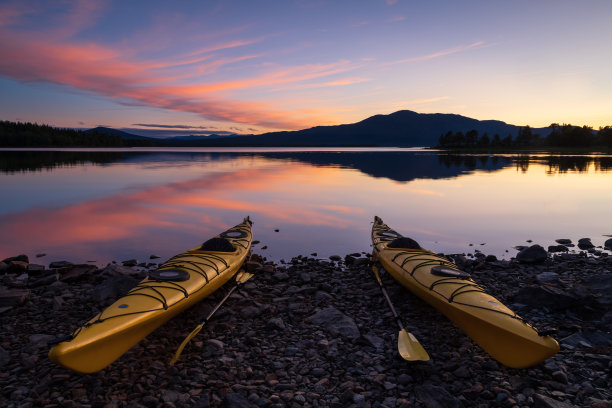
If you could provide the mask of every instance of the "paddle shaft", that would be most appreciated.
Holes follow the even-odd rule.
[[[394,307],[388,294],[382,281],[378,271],[378,267],[376,265],[372,265],[372,269],[376,277],[376,279],[383,294],[388,304],[397,323],[400,328],[400,330],[404,330],[404,328],[401,322],[401,320]]]
[[[212,317],[216,312],[225,302],[231,295],[242,283],[242,282],[238,276],[236,282],[236,283],[228,292],[223,298],[214,308],[200,325],[201,326],[205,325]],[[250,276],[246,278],[250,278]]]

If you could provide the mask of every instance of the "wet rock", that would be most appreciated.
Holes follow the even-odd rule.
[[[547,251],[541,246],[537,244],[528,247],[523,249],[516,255],[516,259],[520,262],[525,263],[537,263],[542,262],[546,260],[548,256]]]
[[[128,259],[130,260],[122,261],[122,265],[124,266],[131,267],[138,265],[139,263],[137,259]]]
[[[5,264],[9,264],[14,261],[25,262],[26,264],[29,263],[29,259],[27,255],[23,254],[16,256],[7,258],[1,261],[5,263]]]
[[[59,269],[59,280],[69,283],[74,282],[91,277],[97,270],[97,267],[93,265],[83,264],[78,264]]]
[[[567,245],[572,244],[572,243],[571,239],[563,238],[561,239],[556,239],[555,242],[562,245]]]
[[[563,245],[552,245],[548,247],[548,252],[553,253],[564,252],[568,252],[569,250],[567,246]]]
[[[353,319],[347,316],[334,307],[330,306],[318,312],[308,319],[313,323],[320,326],[335,334],[339,334],[344,337],[351,339],[358,339],[360,336],[360,332]]]
[[[610,238],[606,240],[604,244],[604,248],[610,250],[612,250],[612,238]]]
[[[342,258],[342,257],[338,255],[332,255],[328,258],[332,261],[337,262],[343,259]]]
[[[583,250],[587,250],[595,247],[592,243],[590,238],[582,238],[578,240],[578,247]]]
[[[68,261],[54,261],[49,264],[49,268],[52,269],[56,269],[69,267],[73,265],[73,263]]]

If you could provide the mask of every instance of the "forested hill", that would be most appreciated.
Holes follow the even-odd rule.
[[[41,125],[33,123],[24,123],[5,121],[0,121],[0,147],[7,147],[114,147],[143,146],[149,146],[153,143],[147,138],[143,138],[146,140],[134,139],[127,139],[118,134],[112,134],[105,132],[93,130],[85,131],[70,129],[57,128],[46,125]]]
[[[357,123],[332,126],[319,126],[297,131],[277,132],[248,136],[239,136],[218,140],[203,141],[202,145],[211,146],[394,146],[403,147],[426,146],[434,146],[438,144],[439,137],[450,130],[465,132],[476,130],[481,134],[487,133],[491,135],[498,134],[504,137],[509,136],[516,137],[520,127],[493,120],[482,121],[454,114],[422,114],[407,110],[403,110],[387,115],[375,115]]]

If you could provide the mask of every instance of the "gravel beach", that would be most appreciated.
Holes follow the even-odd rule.
[[[397,326],[372,274],[366,252],[320,259],[310,254],[272,263],[255,253],[246,267],[256,275],[234,293],[205,328],[190,342],[174,367],[168,364],[179,344],[222,298],[229,285],[161,327],[104,370],[88,375],[74,373],[55,365],[48,359],[49,341],[67,335],[141,280],[155,264],[133,261],[100,268],[90,265],[72,265],[68,262],[37,265],[24,256],[9,258],[0,263],[0,407],[367,407],[612,407],[612,257],[605,251],[565,251],[560,248],[530,248],[537,256],[501,260],[479,253],[448,256],[491,293],[539,329],[554,328],[562,349],[556,356],[534,367],[512,370],[496,362],[437,311],[407,291],[384,272],[383,281],[407,329],[415,335],[431,356],[431,361],[412,363],[400,359],[397,350]]]

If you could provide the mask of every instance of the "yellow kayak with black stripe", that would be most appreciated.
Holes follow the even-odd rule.
[[[173,257],[161,265],[133,288],[129,292],[82,326],[66,339],[54,345],[48,354],[52,361],[71,370],[82,373],[92,373],[105,368],[158,327],[181,312],[197,303],[217,290],[237,273],[247,258],[250,251],[252,239],[252,223],[247,216],[243,222],[229,229],[199,246]]]
[[[383,266],[393,278],[412,292],[436,308],[461,329],[491,356],[504,365],[513,368],[523,368],[535,365],[555,355],[559,349],[559,343],[547,334],[541,333],[477,284],[470,276],[448,260],[420,247],[418,243],[410,238],[404,237],[386,225],[379,217],[375,217],[371,235],[374,248],[373,258]]]

